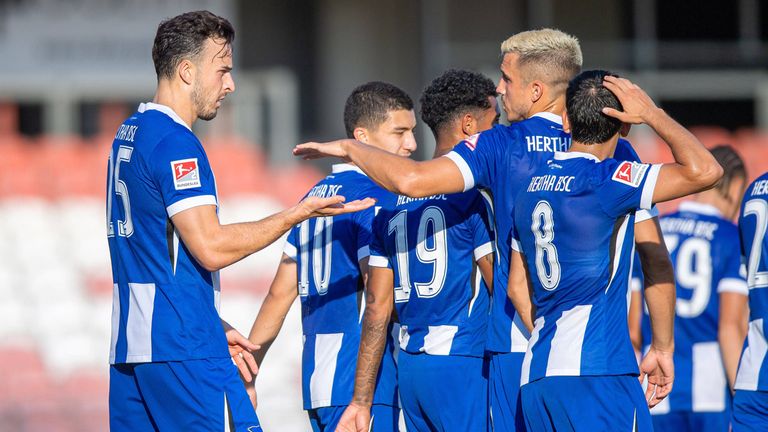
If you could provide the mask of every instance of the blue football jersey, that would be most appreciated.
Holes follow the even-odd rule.
[[[522,367],[521,385],[548,376],[618,375],[639,373],[628,333],[626,300],[633,247],[635,211],[639,208],[649,210],[660,166],[612,159],[600,161],[592,155],[577,152],[559,153],[536,171],[518,195],[514,211],[514,233],[511,246],[523,252],[529,270],[536,310],[536,319]]]
[[[218,205],[215,181],[203,146],[185,123],[168,107],[152,103],[141,104],[138,110],[119,127],[109,157],[107,188],[107,229],[114,284],[110,363],[173,361],[229,356],[226,340],[217,309],[219,298],[218,272],[212,273],[200,266],[181,242],[170,218],[181,211],[200,205]]]
[[[768,342],[765,337],[768,332],[768,238],[766,232],[768,225],[768,173],[764,173],[747,188],[743,201],[739,221],[739,228],[742,255],[746,260],[750,315],[746,346],[742,355],[734,388],[741,390],[768,391]]]
[[[308,219],[290,230],[284,252],[297,262],[298,289],[301,305],[304,342],[302,361],[304,409],[347,405],[352,399],[364,304],[364,287],[359,261],[369,256],[372,226],[375,210],[370,208],[363,211],[335,216]],[[391,194],[377,186],[355,166],[347,164],[333,165],[333,172],[311,189],[307,196],[329,197],[341,194],[349,201],[371,197],[379,201],[386,200]],[[397,405],[396,371],[393,339],[390,333],[380,369],[374,400],[376,404]]]
[[[488,329],[487,350],[491,352],[526,352],[529,335],[521,321],[515,316],[514,307],[506,295],[508,278],[510,249],[509,240],[512,230],[512,214],[515,196],[520,188],[526,186],[533,170],[552,156],[555,151],[566,151],[570,146],[570,135],[563,131],[561,116],[544,112],[508,126],[498,126],[469,138],[458,145],[447,156],[457,164],[464,178],[465,190],[478,187],[489,205],[489,211],[494,220],[494,237],[497,253],[494,272],[494,285]],[[613,158],[619,160],[640,161],[628,141],[620,139]],[[640,211],[638,218],[646,219],[652,215],[642,216]]]
[[[393,205],[382,208],[374,221],[374,238],[371,244],[370,266],[391,268],[394,273],[394,302],[400,325],[399,348],[412,354],[457,355],[482,357],[484,353],[489,306],[489,292],[474,262],[493,252],[485,203],[477,191],[472,190],[464,193],[417,198],[399,196]]]
[[[675,343],[674,363],[675,367],[675,390],[650,412],[657,415],[675,411],[698,412],[721,412],[726,410],[729,399],[727,381],[718,342],[719,294],[725,292],[735,292],[747,296],[747,287],[739,250],[737,227],[712,206],[685,200],[677,212],[663,216],[659,221],[675,272],[676,286],[676,312],[674,329]],[[643,315],[643,339],[646,350],[651,342],[650,318],[646,310]]]

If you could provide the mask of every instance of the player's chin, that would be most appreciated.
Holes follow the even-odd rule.
[[[198,114],[198,118],[205,121],[209,121],[213,119],[217,116],[217,109],[213,109],[208,111],[204,112]]]

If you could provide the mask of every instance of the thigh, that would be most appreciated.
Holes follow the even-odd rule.
[[[136,368],[136,374],[142,394],[154,421],[160,430],[208,431],[213,430],[260,430],[254,409],[245,405],[247,398],[243,385],[238,380],[237,370],[229,358],[221,358],[144,364]]]
[[[489,408],[493,432],[521,432],[525,430],[524,421],[520,397],[520,375],[524,353],[503,353],[490,355],[489,372]]]
[[[698,432],[728,432],[730,425],[730,411],[728,410],[721,412],[694,412],[686,413],[688,418],[688,429],[678,429],[672,432],[683,432],[687,430]]]
[[[399,426],[400,408],[387,405],[378,404],[374,404],[371,409],[372,423],[372,432],[397,432]]]
[[[346,407],[347,406],[331,406],[329,407],[323,407],[312,409],[307,411],[313,432],[333,432],[335,429]]]
[[[737,390],[733,399],[732,418],[732,430],[735,432],[741,432],[764,431],[768,430],[768,392],[741,390]]]
[[[155,431],[158,429],[153,422],[138,386],[134,372],[134,364],[119,364],[110,366],[109,406],[110,430],[116,432],[132,432]]]
[[[667,412],[669,413],[658,415],[651,415],[652,423],[654,428],[654,432],[685,432],[689,430],[689,424],[687,416],[680,412]]]
[[[526,423],[529,431],[582,431],[619,430],[652,431],[651,417],[640,385],[637,379],[631,376],[604,376],[594,377],[546,377],[523,387],[522,394]]]

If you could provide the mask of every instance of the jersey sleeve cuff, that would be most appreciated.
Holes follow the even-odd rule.
[[[199,196],[194,196],[180,200],[170,205],[166,208],[169,217],[172,217],[182,211],[195,207],[205,205],[217,205],[217,201],[215,195],[197,195]]]
[[[633,292],[641,292],[643,287],[643,284],[640,278],[634,277],[633,276],[630,280],[630,291]]]
[[[377,255],[370,255],[368,263],[369,266],[383,268],[388,268],[390,267],[389,262],[389,260],[385,257]]]
[[[510,241],[510,245],[511,249],[517,252],[522,253],[522,247],[521,243],[517,239],[511,238]]]
[[[297,249],[294,245],[289,242],[286,242],[283,249],[283,253],[287,256],[295,261],[296,261],[297,255]]]
[[[479,260],[483,257],[494,252],[494,246],[492,242],[488,242],[474,249],[474,256],[475,262]]]
[[[661,166],[660,164],[653,164],[650,168],[646,178],[641,197],[640,208],[647,210],[651,209],[653,204],[652,199]]]
[[[659,212],[657,206],[654,205],[650,210],[641,209],[636,211],[635,218],[635,223],[639,223],[653,218],[658,216]]]
[[[357,256],[357,258],[358,262],[370,256],[370,246],[366,245],[358,249]]]
[[[745,280],[737,278],[723,278],[719,283],[717,289],[717,293],[731,292],[748,296],[749,292],[747,284]]]
[[[464,191],[467,191],[471,189],[475,186],[475,182],[473,174],[469,166],[462,156],[455,152],[456,151],[452,151],[444,156],[454,162],[461,173],[464,181]]]

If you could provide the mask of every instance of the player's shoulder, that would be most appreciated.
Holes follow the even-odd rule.
[[[631,161],[640,162],[640,158],[629,141],[623,138],[620,138],[617,143],[614,153],[614,159],[621,161]]]

